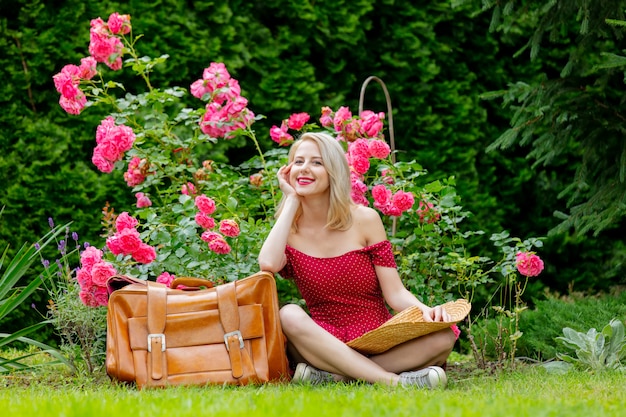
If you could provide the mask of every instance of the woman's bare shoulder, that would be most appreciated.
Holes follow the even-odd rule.
[[[352,213],[355,220],[361,222],[377,222],[381,220],[379,213],[375,210],[373,208],[361,205],[357,205],[353,207]]]
[[[366,241],[370,244],[376,243],[382,240],[386,239],[386,233],[380,216],[378,212],[372,208],[359,205],[353,209],[353,227],[357,227],[364,236]]]

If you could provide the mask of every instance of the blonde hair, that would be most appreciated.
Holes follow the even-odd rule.
[[[292,144],[288,156],[288,163],[292,163],[296,152],[299,146],[305,141],[313,141],[318,145],[323,163],[329,177],[330,203],[327,219],[326,227],[335,230],[347,230],[352,224],[352,217],[351,208],[354,204],[351,197],[352,190],[350,176],[350,171],[344,150],[337,140],[329,134],[321,132],[307,132],[300,136],[300,138]],[[276,213],[276,217],[280,216],[285,200],[285,196],[283,196]],[[295,216],[292,228],[297,231],[297,221],[301,214],[301,207]]]

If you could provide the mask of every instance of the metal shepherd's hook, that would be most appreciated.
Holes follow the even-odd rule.
[[[392,163],[396,163],[395,147],[395,143],[393,123],[392,107],[389,92],[384,82],[379,78],[375,76],[369,76],[364,82],[361,88],[359,102],[359,115],[363,112],[364,94],[369,83],[373,80],[379,83],[383,90],[385,96],[387,107],[387,114],[389,129],[389,143],[391,151],[391,157]],[[392,228],[391,235],[394,236],[396,231],[397,216],[392,217]]]

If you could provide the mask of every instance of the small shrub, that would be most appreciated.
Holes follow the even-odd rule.
[[[625,369],[621,362],[626,355],[626,344],[624,330],[624,325],[621,320],[613,319],[599,332],[593,327],[585,333],[576,331],[568,327],[563,329],[563,336],[557,338],[566,348],[575,350],[575,357],[567,354],[559,353],[557,357],[570,365],[595,371],[599,371],[607,369]]]
[[[594,296],[586,296],[582,294],[574,294],[567,296],[559,297],[555,295],[549,295],[543,300],[535,300],[533,308],[525,311],[520,320],[520,329],[524,336],[518,340],[517,355],[538,360],[546,360],[556,358],[558,352],[557,337],[562,336],[564,328],[569,327],[577,331],[585,331],[592,328],[601,328],[614,317],[626,318],[626,292],[622,291]],[[477,322],[472,328],[472,333],[485,342],[483,347],[487,358],[494,360],[498,357],[498,348],[492,337],[485,336],[498,334],[497,318],[488,317]]]

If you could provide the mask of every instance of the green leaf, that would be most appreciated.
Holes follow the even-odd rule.
[[[561,374],[569,372],[573,368],[573,364],[565,361],[552,361],[544,363],[540,365],[550,373],[557,374]]]
[[[432,193],[436,193],[440,192],[443,188],[443,186],[439,179],[428,184],[426,184],[424,188],[426,192]]]

